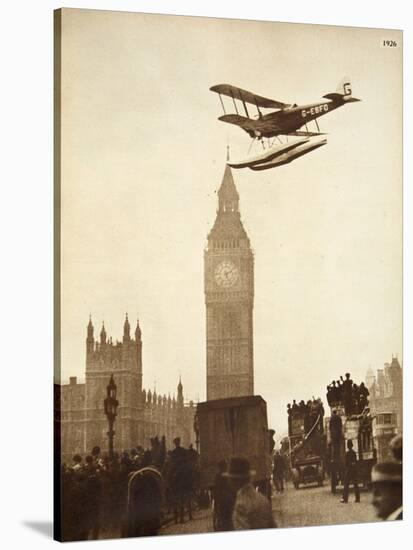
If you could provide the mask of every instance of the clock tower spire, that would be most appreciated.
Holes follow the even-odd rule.
[[[249,239],[241,221],[239,209],[239,195],[235,185],[230,167],[227,164],[218,194],[218,209],[215,223],[208,236],[208,243],[204,255],[206,318],[207,333],[207,400],[253,394],[253,310],[254,290],[253,269],[254,261]]]
[[[230,167],[227,164],[224,175],[219,191],[218,189],[219,205],[219,212],[239,212],[239,195],[235,186],[232,174]]]

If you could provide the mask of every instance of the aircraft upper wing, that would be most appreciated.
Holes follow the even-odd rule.
[[[211,91],[231,97],[235,99],[249,103],[258,107],[269,108],[283,109],[290,105],[276,100],[266,98],[255,94],[234,86],[227,84],[218,84],[210,88]]]

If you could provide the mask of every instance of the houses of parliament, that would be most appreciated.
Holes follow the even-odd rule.
[[[91,318],[87,326],[85,383],[78,383],[75,377],[70,378],[69,384],[61,385],[61,451],[63,456],[69,457],[76,453],[84,454],[97,445],[103,449],[107,448],[108,421],[104,413],[103,402],[106,395],[106,389],[112,373],[117,387],[117,399],[119,403],[115,425],[115,448],[120,450],[132,448],[141,445],[148,448],[150,437],[165,435],[168,446],[172,446],[173,438],[179,436],[185,446],[195,442],[193,427],[195,408],[194,402],[184,403],[183,386],[180,380],[177,386],[177,395],[171,398],[142,388],[142,333],[138,322],[132,338],[130,324],[127,315],[124,323],[122,341],[114,343],[107,335],[103,324],[98,340],[94,335],[94,328]]]
[[[168,449],[172,446],[173,438],[179,436],[184,446],[195,443],[194,420],[196,409],[194,402],[184,403],[182,382],[178,382],[176,397],[158,395],[142,387],[143,366],[142,361],[142,332],[138,322],[133,335],[127,315],[124,322],[122,342],[114,342],[107,335],[103,324],[97,339],[91,318],[87,326],[85,351],[86,357],[85,383],[79,383],[75,377],[71,377],[69,383],[60,387],[61,456],[69,458],[76,453],[85,454],[97,445],[106,450],[108,425],[103,406],[107,386],[112,373],[117,387],[118,410],[114,428],[116,433],[114,445],[116,450],[128,449],[141,445],[146,448],[151,437],[165,435]],[[254,259],[249,239],[241,221],[239,206],[239,197],[230,169],[227,165],[218,193],[218,207],[215,222],[207,238],[207,245],[204,251],[204,285],[206,312],[206,392],[207,400],[248,395],[253,395],[253,313],[254,291]]]

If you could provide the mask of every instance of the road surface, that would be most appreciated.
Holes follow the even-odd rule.
[[[371,502],[371,493],[366,491],[361,491],[361,503],[355,503],[352,489],[350,492],[349,501],[346,505],[340,502],[341,492],[339,488],[336,495],[331,494],[329,486],[315,487],[309,486],[296,490],[290,483],[282,494],[275,494],[272,500],[274,517],[278,527],[291,527],[359,523],[377,521]]]
[[[328,486],[320,487],[305,487],[297,490],[293,488],[292,484],[288,484],[283,494],[274,494],[272,499],[273,515],[278,527],[282,528],[308,526],[359,523],[377,521],[371,502],[371,494],[365,491],[361,491],[361,503],[355,503],[353,491],[351,490],[348,504],[340,503],[341,493],[339,489],[336,495],[332,495]],[[162,528],[159,534],[166,535],[213,532],[211,509],[195,511],[193,520],[180,524],[171,523]]]

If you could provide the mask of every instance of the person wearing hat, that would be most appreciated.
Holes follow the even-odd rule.
[[[85,517],[87,530],[89,535],[86,537],[95,540],[99,538],[100,525],[101,491],[101,485],[99,469],[96,466],[94,456],[88,454],[85,459],[85,466],[84,470],[86,479],[85,482],[86,500],[84,506]]]
[[[346,373],[345,376],[346,377],[342,384],[342,393],[346,415],[353,414],[353,382],[350,377],[350,373]]]
[[[190,521],[192,518],[192,508],[191,504],[192,490],[192,480],[191,465],[188,459],[188,455],[187,450],[181,447],[181,439],[177,436],[173,441],[175,448],[171,453],[170,458],[171,462],[170,483],[174,507],[174,517],[175,523],[184,523],[185,508],[187,510]]]
[[[231,488],[229,479],[226,475],[227,471],[227,463],[225,460],[221,460],[218,464],[218,472],[216,475],[213,493],[214,505],[214,531],[228,531],[233,530],[232,521],[232,515],[235,499],[235,495],[233,489]]]
[[[101,454],[101,450],[99,446],[94,446],[96,447],[93,447],[91,454],[94,460],[94,461],[96,468],[102,468],[103,466],[103,461],[100,455]]]
[[[337,442],[339,442],[342,438],[342,421],[341,416],[337,414],[337,410],[335,408],[332,412],[332,415],[329,421],[329,429],[332,441]]]
[[[401,463],[393,462],[388,461],[376,464],[373,468],[372,473],[372,503],[376,510],[377,516],[383,520],[402,520],[402,467]]]
[[[268,499],[256,490],[251,482],[251,477],[254,473],[250,468],[249,462],[246,458],[240,457],[235,457],[231,459],[228,472],[221,474],[229,478],[231,487],[236,493],[234,508],[232,516],[232,521],[234,530],[254,529],[259,529],[276,527],[272,514],[271,505]]]
[[[78,471],[82,470],[82,457],[78,454],[77,454],[73,456],[73,463],[72,470],[75,472],[80,472]]]
[[[343,494],[343,498],[341,499],[341,503],[347,503],[349,494],[349,487],[351,482],[353,483],[355,496],[355,502],[358,503],[360,502],[360,493],[358,485],[357,466],[357,456],[353,448],[353,444],[351,439],[347,440],[347,445],[348,451],[346,452],[345,463],[345,473]]]
[[[390,449],[394,458],[397,462],[402,463],[402,454],[403,440],[402,435],[396,435],[390,442]]]
[[[94,446],[92,450],[91,455],[96,459],[100,454],[100,447],[98,446]]]
[[[284,459],[280,452],[276,451],[274,458],[273,469],[273,479],[275,487],[277,493],[283,492],[284,490],[285,463]]]

